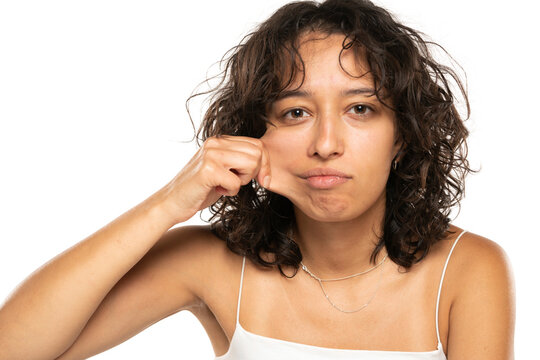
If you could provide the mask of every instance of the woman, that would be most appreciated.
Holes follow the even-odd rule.
[[[513,359],[513,316],[512,280],[504,251],[494,242],[449,224],[449,209],[461,200],[468,163],[465,156],[467,131],[457,110],[449,81],[453,79],[467,98],[453,72],[432,60],[424,40],[413,30],[397,23],[386,11],[368,2],[339,1],[292,3],[281,8],[233,51],[200,130],[204,144],[175,178],[143,202],[40,268],[13,293],[0,310],[0,359],[83,359],[114,346],[159,320],[184,309],[192,311],[205,327],[218,358],[425,359]],[[210,205],[214,215],[211,226],[182,226],[169,230]]]

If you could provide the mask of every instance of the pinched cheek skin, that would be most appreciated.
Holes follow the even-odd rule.
[[[270,150],[275,152],[284,151],[288,151],[286,150],[292,146],[295,142],[290,142],[296,138],[294,134],[287,134],[287,132],[279,128],[269,127],[266,132],[261,139]]]
[[[283,166],[291,169],[289,170],[296,170],[301,169],[303,164],[298,164],[299,161],[306,161],[302,156],[306,153],[305,146],[306,146],[298,136],[286,136],[275,133],[280,136],[273,136],[267,140],[265,140],[272,160],[277,162]]]

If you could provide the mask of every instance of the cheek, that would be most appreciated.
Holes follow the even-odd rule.
[[[394,141],[393,136],[391,136],[392,132],[383,128],[375,128],[352,135],[349,140],[349,146],[351,155],[360,160],[368,167],[375,169],[376,168],[386,168],[391,161]]]
[[[284,129],[277,130],[268,130],[261,140],[262,140],[269,154],[271,160],[274,164],[278,164],[285,168],[289,165],[294,165],[297,161],[297,156],[305,153],[305,143],[302,138],[302,135],[291,131],[289,132]]]
[[[355,199],[355,204],[361,208],[368,208],[384,193],[390,172],[390,162],[392,138],[378,132],[372,131],[367,131],[350,138],[349,155],[350,172],[356,177],[351,189],[350,198]]]

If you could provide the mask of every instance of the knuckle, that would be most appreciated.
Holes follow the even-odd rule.
[[[252,169],[254,171],[261,166],[261,157],[252,157],[251,159],[251,163],[250,165]]]
[[[256,147],[258,152],[261,153],[263,152],[263,148],[264,148],[263,142],[259,139],[255,138],[254,140],[254,144]]]
[[[203,162],[202,171],[208,173],[208,174],[212,174],[216,173],[217,169],[217,168],[216,164],[212,161],[207,159],[207,160]]]
[[[248,153],[250,156],[250,158],[252,158],[258,162],[262,158],[263,154],[263,150],[259,147],[253,147],[255,148],[250,148],[250,149]]]
[[[259,147],[262,147],[263,145],[262,139],[261,141],[259,138],[252,138],[252,139],[254,143],[255,144]]]
[[[261,147],[257,147],[257,156],[258,158],[262,157],[263,153],[263,148]]]
[[[202,155],[203,159],[207,159],[212,158],[214,157],[216,152],[216,148],[210,147],[204,147],[202,150]]]
[[[213,136],[206,139],[203,146],[206,148],[212,147],[213,146],[217,146],[219,142],[219,140],[217,137]]]

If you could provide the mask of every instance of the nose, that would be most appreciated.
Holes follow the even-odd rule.
[[[311,145],[309,150],[310,156],[318,156],[323,159],[329,159],[341,156],[344,150],[343,141],[344,131],[340,116],[334,113],[327,112],[319,115],[313,127]]]

